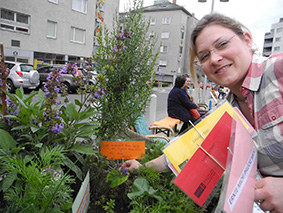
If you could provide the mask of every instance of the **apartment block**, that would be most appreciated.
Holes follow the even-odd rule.
[[[189,40],[191,32],[198,20],[188,11],[184,7],[177,5],[175,0],[172,3],[167,0],[157,0],[159,1],[154,1],[154,5],[148,6],[144,8],[144,16],[146,20],[150,20],[150,24],[149,33],[157,37],[160,50],[159,58],[157,60],[156,69],[156,81],[168,82],[169,83],[174,83],[175,77],[182,74],[189,73]]]
[[[280,18],[279,22],[271,25],[271,29],[270,32],[265,33],[263,51],[263,56],[269,56],[283,51],[283,18]]]
[[[5,60],[15,61],[34,64],[35,69],[44,64],[74,62],[80,62],[87,58],[91,57],[94,49],[95,30],[99,24],[106,23],[111,27],[114,13],[118,8],[119,4],[119,0],[115,1],[99,0],[39,0],[35,1],[25,0],[10,0],[8,1],[1,1],[0,10],[0,42],[4,44],[4,50]]]

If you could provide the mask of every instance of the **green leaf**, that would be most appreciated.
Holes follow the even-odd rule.
[[[84,106],[83,105],[79,100],[75,99],[75,104],[80,107]]]
[[[112,188],[116,187],[120,185],[126,181],[128,179],[129,175],[124,175],[119,172],[121,171],[116,170],[112,170],[107,176],[107,181],[110,182],[110,187]]]
[[[83,180],[83,175],[81,169],[73,162],[68,158],[64,159],[63,160],[64,164],[71,170],[74,172],[75,172],[75,173],[78,179],[79,178],[81,180]]]
[[[94,147],[91,145],[85,144],[81,144],[77,143],[75,144],[74,144],[72,148],[69,150],[80,152],[78,153],[87,154],[93,155],[96,154],[94,150]]]
[[[77,118],[78,112],[77,112],[74,104],[73,103],[69,103],[68,105],[67,103],[66,109],[64,111],[69,121],[71,121]]]
[[[3,181],[2,188],[3,192],[6,192],[11,186],[16,179],[17,178],[17,174],[16,172],[12,172],[8,174],[7,174]]]
[[[158,199],[156,200],[162,201],[162,198],[159,196],[158,196],[154,194],[158,191],[156,190],[155,190],[151,187],[146,179],[142,178],[137,178],[134,182],[132,192],[127,194],[128,198],[132,200],[134,198],[143,195],[143,194],[148,195],[152,197]]]
[[[4,149],[12,149],[16,147],[16,142],[10,134],[4,130],[0,129],[0,147]]]

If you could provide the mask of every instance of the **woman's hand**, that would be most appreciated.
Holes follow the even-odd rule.
[[[269,211],[272,213],[282,213],[283,211],[283,178],[282,178],[267,177],[257,181],[255,185],[256,190],[255,191],[255,201],[260,201],[260,205],[261,209],[265,211]]]
[[[127,171],[131,171],[135,169],[137,169],[141,166],[143,166],[136,160],[129,160],[125,161],[122,165],[122,167],[126,169]]]

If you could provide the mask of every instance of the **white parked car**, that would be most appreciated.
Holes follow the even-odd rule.
[[[40,83],[39,78],[39,74],[37,70],[34,70],[33,65],[25,63],[13,62],[9,61],[5,61],[5,69],[9,68],[10,70],[6,83],[7,91],[11,93],[14,93],[16,89],[22,87],[25,89],[36,89]]]

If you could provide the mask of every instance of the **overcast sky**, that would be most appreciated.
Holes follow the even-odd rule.
[[[218,12],[229,16],[236,19],[242,23],[249,28],[252,34],[254,42],[258,47],[259,51],[262,52],[262,50],[264,39],[264,33],[269,32],[273,23],[278,23],[280,18],[283,18],[283,0],[229,0],[229,2],[220,2],[220,0],[214,0],[214,12]],[[198,0],[176,0],[178,5],[183,6],[191,13],[195,14],[196,18],[200,19],[206,14],[210,13],[212,4],[212,0],[208,0],[204,3],[199,3]],[[123,8],[125,8],[125,4],[129,3],[132,0],[120,0],[120,11],[123,11]],[[153,5],[154,0],[144,0],[144,6]]]

